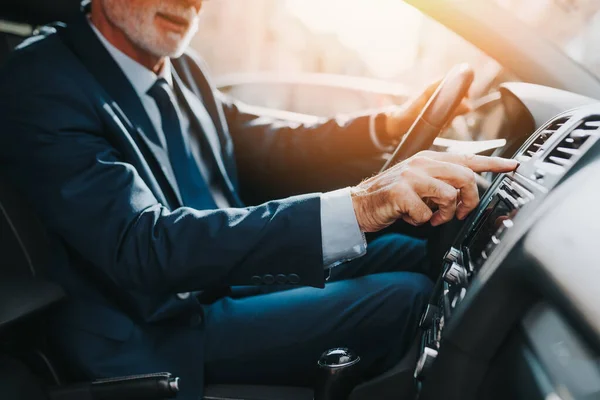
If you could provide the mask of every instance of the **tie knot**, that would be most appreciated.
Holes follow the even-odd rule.
[[[172,91],[170,86],[166,79],[162,78],[158,78],[151,88],[146,93],[153,98],[157,102],[161,103],[165,101],[169,101],[172,102],[172,98],[171,95]]]

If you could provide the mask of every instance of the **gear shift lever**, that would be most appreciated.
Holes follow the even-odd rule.
[[[345,348],[336,348],[324,352],[318,362],[318,373],[315,386],[315,391],[314,400],[347,400],[351,392],[357,384],[358,376],[358,365],[360,358],[352,350]]]

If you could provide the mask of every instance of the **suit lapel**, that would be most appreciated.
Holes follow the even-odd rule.
[[[130,123],[133,130],[132,134],[139,138],[143,144],[161,167],[161,171],[155,171],[163,174],[170,185],[180,204],[182,204],[180,192],[166,151],[161,145],[157,133],[136,92],[131,84],[120,68],[99,40],[89,25],[86,15],[82,15],[71,22],[63,32],[63,36],[71,44],[71,48],[104,89],[111,99],[116,102]]]
[[[238,186],[235,165],[233,143],[227,130],[226,121],[223,111],[214,95],[212,86],[208,81],[205,75],[196,60],[188,54],[184,54],[183,56],[176,59],[171,60],[179,79],[183,82],[185,87],[203,103],[211,118],[217,131],[222,151],[223,160],[226,167],[227,176],[235,188]],[[237,194],[237,189],[233,191],[234,200],[233,204],[239,207],[244,207],[243,203]]]
[[[210,115],[206,111],[198,108],[201,106],[200,99],[196,96],[187,88],[178,75],[175,69],[172,70],[175,84],[183,96],[188,108],[191,112],[189,116],[192,123],[197,127],[199,132],[207,132],[199,118],[200,115],[205,114],[208,118],[208,120],[212,122]],[[236,194],[234,187],[227,173],[227,171],[223,162],[223,155],[218,136],[214,135],[204,134],[211,148],[211,152],[213,156],[213,160],[218,167],[220,177],[225,186],[228,190],[229,197],[233,204],[239,203],[240,201]]]
[[[171,163],[168,154],[163,147],[149,138],[140,127],[136,127],[137,135],[144,143],[149,151],[154,157],[160,166],[161,170],[174,192],[181,206],[183,203],[179,189]]]

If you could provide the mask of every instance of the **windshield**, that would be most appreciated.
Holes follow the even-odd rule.
[[[493,0],[510,11],[521,20],[539,30],[540,34],[544,35],[561,49],[570,57],[593,73],[596,77],[600,78],[600,0]]]
[[[323,78],[331,83],[344,81],[338,76],[379,80],[381,85],[388,87],[387,81],[397,83],[409,95],[443,76],[455,64],[467,62],[477,70],[476,80],[471,94],[475,97],[483,96],[497,76],[503,79],[509,72],[471,43],[401,0],[377,0],[377,7],[365,0],[232,0],[228,1],[208,1],[204,4],[198,33],[191,44],[203,56],[217,79],[217,85],[224,82],[231,87],[232,80],[260,82],[261,88],[237,87],[246,91],[240,99],[270,107],[279,102],[265,96],[265,81],[258,73],[285,80],[289,77],[288,82],[313,80],[319,87]],[[318,114],[331,112],[333,107],[344,99],[320,105]],[[278,85],[279,97],[298,99],[298,95],[289,93]],[[356,104],[358,109],[344,108],[348,113],[365,108],[365,104]],[[368,107],[389,105],[380,101]],[[354,81],[358,84],[371,85],[366,81]],[[309,74],[328,74],[316,78]]]

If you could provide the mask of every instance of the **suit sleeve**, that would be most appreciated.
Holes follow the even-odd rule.
[[[242,185],[257,187],[273,196],[287,195],[313,191],[328,191],[356,184],[378,171],[385,161],[381,156],[385,153],[373,141],[370,134],[370,115],[340,116],[328,119],[322,118],[311,124],[298,123],[262,116],[251,107],[217,92],[217,99],[222,103],[225,115],[236,151],[236,160]],[[281,191],[271,192],[274,181]]]
[[[379,170],[384,164],[384,151],[373,142],[370,133],[370,114],[342,116],[329,119],[323,118],[311,124],[301,124],[268,117],[260,114],[255,107],[234,100],[218,91],[210,79],[206,63],[192,51],[174,61],[185,76],[189,74],[188,85],[200,90],[199,95],[209,107],[214,104],[224,127],[224,143],[230,143],[231,153],[235,147],[235,172],[239,177],[242,194],[246,202],[254,204],[269,198],[278,198],[301,193],[329,191],[356,184]]]
[[[0,84],[0,157],[4,170],[31,203],[48,229],[62,239],[70,249],[91,262],[95,269],[119,287],[149,293],[171,293],[211,288],[229,285],[248,285],[253,283],[253,277],[268,274],[297,274],[300,278],[300,285],[324,286],[320,224],[320,200],[318,195],[299,196],[248,208],[201,211],[183,207],[172,211],[160,204],[131,163],[118,152],[107,134],[101,108],[96,108],[88,96],[69,77],[53,76],[52,82],[23,82],[17,87],[5,81]]]

